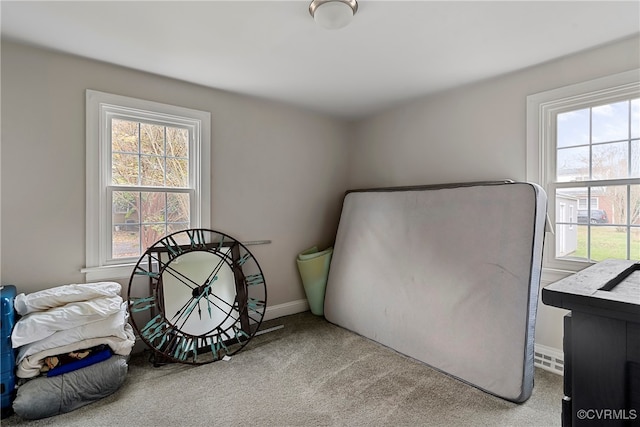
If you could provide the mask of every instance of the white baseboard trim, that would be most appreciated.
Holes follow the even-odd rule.
[[[263,320],[265,321],[281,317],[295,314],[310,310],[309,309],[309,305],[307,299],[303,299],[272,306],[267,306]]]
[[[534,344],[534,366],[552,372],[559,375],[563,375],[564,369],[564,355],[562,350],[538,344]]]

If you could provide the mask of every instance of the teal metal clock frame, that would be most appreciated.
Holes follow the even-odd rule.
[[[129,281],[127,298],[129,303],[130,321],[140,338],[159,358],[181,363],[202,364],[213,362],[234,354],[244,348],[257,332],[264,318],[267,301],[266,283],[262,269],[253,255],[244,244],[224,233],[213,230],[200,228],[182,230],[163,237],[146,250],[135,265]]]

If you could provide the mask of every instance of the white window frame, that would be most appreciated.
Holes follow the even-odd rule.
[[[556,167],[555,160],[555,118],[558,113],[585,108],[597,103],[605,104],[640,96],[640,69],[637,69],[535,94],[527,96],[526,141],[526,180],[540,185],[547,191],[549,202],[548,216],[551,224],[555,224],[554,180]],[[594,263],[592,262],[556,259],[555,239],[547,238],[542,267],[549,273],[576,272]]]
[[[87,89],[86,94],[86,266],[80,271],[85,274],[88,281],[128,278],[135,263],[130,260],[111,259],[111,206],[108,201],[111,172],[110,167],[110,135],[109,118],[130,115],[166,124],[178,124],[190,129],[191,138],[189,144],[190,191],[193,195],[190,210],[190,223],[192,228],[200,227],[208,228],[210,224],[210,188],[211,118],[209,112],[202,111],[102,92]]]

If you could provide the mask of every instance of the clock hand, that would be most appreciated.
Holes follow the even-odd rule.
[[[176,317],[180,315],[181,313],[188,305],[193,299],[193,297],[192,297],[180,308],[172,318],[171,320],[173,321]]]
[[[199,285],[194,281],[180,272],[171,267],[166,267],[164,271],[168,273],[180,282],[191,289],[193,289]],[[193,286],[186,282],[184,279],[185,279],[193,284]]]
[[[224,264],[225,259],[224,257],[220,259],[220,260],[205,282],[205,285],[208,285],[217,278],[217,274],[220,270]]]
[[[211,289],[214,282],[219,278],[215,275],[205,286],[202,292],[199,297],[200,299],[204,297],[207,301],[207,305],[208,311],[210,318],[212,318],[212,305],[220,310],[221,312],[225,313],[227,312],[210,300],[209,296],[212,296],[216,298],[227,305],[229,308],[233,308],[233,305],[228,303],[228,302],[221,298],[216,295],[212,294]]]
[[[212,315],[211,302],[209,298],[209,295],[211,295],[211,288],[213,284],[214,281],[217,280],[217,276],[214,276],[207,286],[206,287],[203,293],[203,295],[207,301],[208,312],[211,319]]]
[[[201,310],[199,301],[205,293],[201,291],[200,295],[196,295],[200,288],[194,281],[180,272],[174,269],[169,265],[165,265],[165,269],[163,271],[168,273],[175,278],[181,283],[193,290],[192,298],[187,301],[176,313],[172,318],[172,322],[177,317],[178,321],[183,315],[187,314],[187,319],[197,304],[198,306],[200,318],[201,318]],[[217,276],[211,277],[220,270],[225,260],[222,258],[207,279],[205,288],[207,293],[209,293],[212,282],[217,279]],[[195,285],[195,287],[185,282],[181,277],[186,279]],[[193,305],[189,305],[196,298],[197,298]],[[153,257],[156,261],[160,262],[158,258]]]
[[[190,278],[185,275],[179,271],[174,269],[170,264],[167,264],[161,261],[158,257],[152,256],[151,258],[157,262],[164,267],[163,271],[168,273],[172,276],[191,289],[198,286],[198,284]],[[191,282],[193,286],[186,282],[186,281]]]
[[[201,315],[199,301],[204,296],[207,300],[208,311],[211,319],[212,317],[211,302],[208,297],[208,295],[211,295],[211,288],[215,280],[217,280],[217,274],[220,270],[224,264],[226,258],[222,257],[218,263],[208,277],[203,288],[201,293],[198,297],[199,314],[201,319]],[[221,308],[220,310],[224,312]]]
[[[194,308],[198,305],[198,311],[200,319],[202,319],[200,301],[204,297],[206,297],[210,293],[210,289],[214,281],[218,279],[216,275],[212,280],[201,287],[193,288],[192,298],[183,307],[188,306],[182,312],[178,318],[179,321],[184,316],[184,320],[180,326],[181,329],[186,323],[193,312]],[[186,305],[190,303],[190,305]]]
[[[229,308],[234,308],[234,305],[226,301],[217,295],[213,294],[214,293],[209,293],[209,295],[213,297],[216,301],[217,300],[225,305]],[[206,295],[206,299],[210,302],[209,303],[213,305],[217,308],[224,312],[225,311],[208,298],[210,297]]]
[[[225,317],[220,323],[225,323],[228,319],[232,319],[234,323],[239,323],[240,319],[239,315],[241,311],[240,307],[235,303],[231,304],[214,294],[209,294],[214,297],[228,307],[228,309],[225,309],[211,300],[208,296],[204,296],[207,300],[210,318],[212,318],[212,310],[211,306],[217,308]],[[253,318],[247,313],[248,317],[257,322],[259,321]],[[238,317],[233,316],[234,310],[238,315]]]
[[[189,309],[185,310],[182,314],[187,314],[182,325],[186,323],[196,305],[197,305],[200,318],[201,320],[201,314],[200,301],[203,297],[207,299],[207,306],[210,318],[212,318],[212,310],[211,305],[219,309],[223,313],[227,313],[227,318],[232,317],[231,315],[232,311],[225,310],[210,300],[208,295],[213,295],[218,300],[233,310],[235,305],[229,303],[216,295],[211,293],[211,288],[215,280],[217,280],[217,274],[224,264],[226,260],[226,255],[219,260],[219,261],[204,283],[204,285],[193,288],[193,296],[196,300]],[[235,321],[239,320],[234,318]],[[198,293],[199,291],[199,295],[195,295]]]
[[[200,300],[210,292],[210,288],[212,284],[217,278],[216,275],[211,282],[201,286],[192,289],[192,295],[190,299],[181,307],[171,320],[173,321],[175,319],[180,320],[183,316],[185,320],[182,325],[186,322],[196,306],[197,304],[200,319],[202,318],[201,311]]]
[[[199,302],[199,298],[191,298],[188,303],[189,304],[180,314],[180,315],[177,320],[179,320],[184,317],[185,321],[187,320],[193,311],[196,306]],[[184,326],[184,323],[181,325]]]
[[[196,282],[195,282],[178,271],[167,265],[164,271],[166,271],[181,282],[193,290],[193,296],[176,314],[173,318],[177,316],[179,320],[186,313],[185,323],[196,304],[198,306],[200,318],[201,318],[201,311],[199,301],[204,295],[207,299],[210,318],[212,317],[210,302],[207,295],[211,294],[211,287],[213,283],[217,278],[216,274],[218,273],[224,264],[226,258],[222,257],[207,278],[204,287],[198,286]],[[195,285],[195,287],[193,287],[180,278],[178,275],[183,277]],[[191,306],[187,306],[194,298],[197,298],[195,303]],[[199,291],[199,295],[195,295],[198,293]]]

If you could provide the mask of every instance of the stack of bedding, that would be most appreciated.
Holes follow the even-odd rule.
[[[16,296],[14,303],[16,313],[22,316],[15,324],[11,338],[13,347],[17,349],[16,372],[20,384],[13,405],[15,413],[26,419],[38,419],[70,411],[104,397],[116,391],[124,382],[128,368],[127,359],[135,342],[134,332],[128,322],[127,304],[122,300],[120,284],[115,282],[101,282],[99,283],[66,285],[26,295],[20,294]]]

